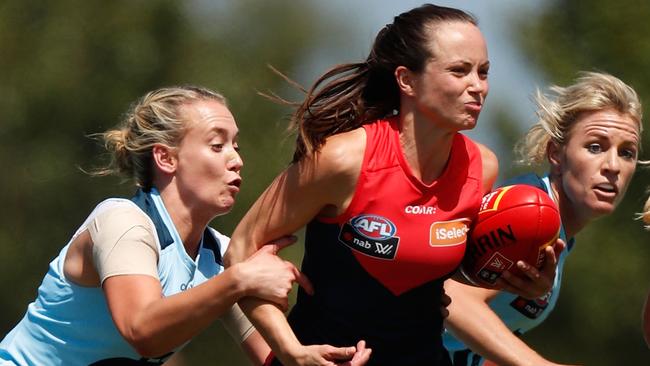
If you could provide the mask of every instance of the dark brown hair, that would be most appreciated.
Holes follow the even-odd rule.
[[[377,34],[371,51],[365,62],[341,64],[334,67],[319,77],[307,92],[304,101],[298,104],[291,120],[291,129],[296,130],[298,135],[293,159],[295,163],[305,156],[312,154],[320,148],[328,136],[352,130],[368,122],[388,116],[399,110],[400,96],[394,73],[397,66],[404,66],[416,73],[421,72],[429,59],[436,56],[431,54],[428,42],[428,30],[443,22],[464,22],[478,25],[476,18],[466,12],[453,8],[426,4],[396,16],[392,24],[388,24]]]

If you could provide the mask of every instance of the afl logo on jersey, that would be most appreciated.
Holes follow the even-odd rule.
[[[397,252],[399,241],[399,237],[396,236],[397,228],[389,219],[378,215],[364,214],[352,218],[341,227],[339,238],[341,242],[349,247],[366,255],[382,259],[394,259]]]
[[[389,220],[381,216],[369,215],[361,215],[363,216],[358,216],[350,220],[350,223],[359,234],[369,239],[373,239],[381,240],[393,237],[396,231],[395,225]]]

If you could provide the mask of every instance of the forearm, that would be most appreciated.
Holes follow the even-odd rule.
[[[457,319],[451,315],[446,321],[446,327],[469,348],[474,352],[479,354],[485,358],[493,361],[497,364],[503,366],[538,365],[543,364],[542,358],[509,330],[498,317],[494,318],[490,316],[472,316],[472,319]],[[454,309],[449,312],[454,312],[459,309]]]
[[[266,341],[278,359],[286,366],[293,365],[302,346],[288,323],[284,314],[274,305],[260,300],[256,298],[247,297],[239,300],[239,305],[258,331]]]
[[[267,343],[262,337],[258,331],[255,331],[247,337],[241,344],[243,350],[250,360],[253,365],[258,366],[263,365],[271,350]]]
[[[512,332],[489,306],[487,302],[489,294],[482,299],[480,293],[490,294],[490,292],[482,289],[472,288],[454,282],[451,287],[447,282],[445,288],[448,295],[452,298],[452,302],[448,308],[450,314],[445,321],[445,326],[460,340],[476,353],[502,366],[539,365],[544,365],[549,362],[545,360],[516,336]]]
[[[121,333],[136,349],[142,356],[155,357],[167,353],[191,339],[203,330],[224,313],[240,298],[246,294],[237,277],[238,268],[232,268],[198,286],[168,297],[162,297],[146,304],[136,305],[130,315],[121,317],[122,321],[116,321]]]

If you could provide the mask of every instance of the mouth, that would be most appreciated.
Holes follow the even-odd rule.
[[[469,112],[474,113],[478,113],[481,111],[482,107],[482,103],[475,101],[471,101],[473,102],[469,102],[465,103],[465,107]]]
[[[618,193],[618,189],[615,184],[607,183],[601,183],[594,186],[593,189],[598,195],[603,197],[612,199],[616,197]]]
[[[235,193],[239,192],[242,181],[243,180],[239,177],[236,178],[228,182],[227,184],[230,190],[234,192]]]

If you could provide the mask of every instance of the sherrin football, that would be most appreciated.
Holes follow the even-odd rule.
[[[483,197],[477,220],[470,229],[465,256],[460,268],[463,275],[475,285],[493,289],[496,281],[506,269],[516,275],[525,276],[516,266],[516,262],[522,260],[540,269],[545,259],[544,248],[555,243],[559,235],[561,221],[558,209],[552,199],[541,189],[529,185],[519,184],[499,188],[487,194]]]

